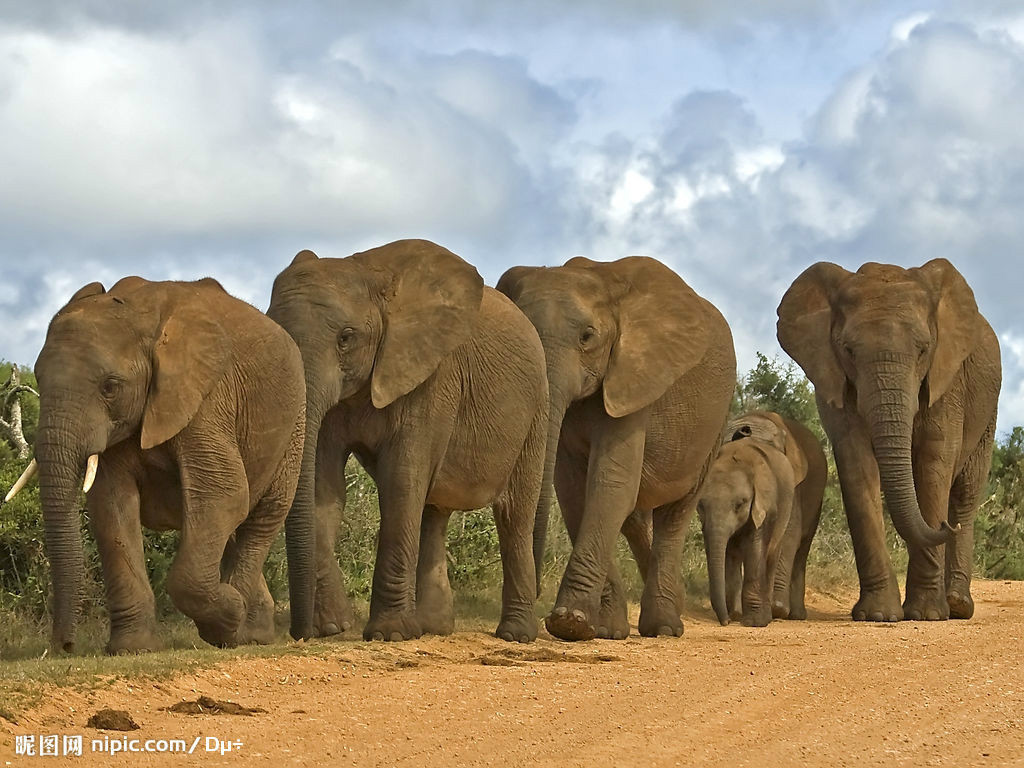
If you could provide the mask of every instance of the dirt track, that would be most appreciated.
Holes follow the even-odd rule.
[[[123,681],[90,693],[59,691],[15,728],[0,726],[0,765],[379,765],[753,765],[1024,765],[1024,673],[1020,656],[1024,623],[1024,582],[979,582],[974,593],[978,612],[971,622],[855,624],[846,619],[847,603],[820,597],[813,601],[812,622],[776,622],[764,630],[717,626],[708,612],[689,616],[684,639],[601,641],[572,645],[544,640],[532,646],[511,646],[478,632],[393,645],[340,642],[316,646],[316,656],[233,660],[217,668],[167,682]],[[138,739],[215,737],[243,742],[231,755],[207,754],[202,741],[193,755],[90,755],[90,740],[103,734],[83,727],[88,715],[105,706],[129,710],[142,729],[126,735]],[[15,733],[84,733],[84,756],[27,758],[12,755]],[[174,714],[160,709],[198,693],[270,710],[251,717]]]

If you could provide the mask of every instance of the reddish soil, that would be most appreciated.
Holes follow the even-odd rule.
[[[977,582],[976,617],[969,622],[854,624],[846,618],[850,600],[813,596],[811,622],[776,622],[765,629],[718,626],[706,610],[689,616],[683,639],[643,639],[567,644],[545,639],[531,646],[511,646],[477,631],[398,644],[340,642],[314,645],[313,655],[231,660],[216,668],[166,681],[122,680],[90,692],[56,689],[16,727],[0,721],[0,765],[146,766],[163,765],[490,765],[592,766],[596,765],[823,766],[1024,765],[1024,672],[1020,655],[1024,630],[1024,582]],[[206,753],[202,738],[193,755],[153,754],[108,755],[91,751],[90,740],[105,733],[83,727],[90,714],[107,707],[129,711],[141,729],[110,738],[158,739],[208,737],[242,742],[226,755]],[[85,734],[84,757],[15,757],[14,734]],[[178,714],[165,709],[183,699],[195,700],[201,695],[269,711],[248,716]]]

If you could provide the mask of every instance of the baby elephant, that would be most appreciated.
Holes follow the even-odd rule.
[[[712,605],[721,625],[730,622],[730,608],[735,609],[738,602],[742,604],[742,623],[746,626],[766,626],[772,619],[773,578],[793,506],[795,485],[802,479],[807,465],[798,466],[778,447],[758,439],[741,439],[725,443],[710,469],[697,506],[702,526],[707,557]]]
[[[774,574],[773,617],[803,620],[807,614],[804,601],[806,564],[810,547],[819,523],[828,470],[827,460],[817,437],[805,425],[772,412],[753,411],[736,418],[727,427],[727,439],[736,440],[749,437],[766,442],[785,453],[793,466],[795,483],[793,507],[782,543],[778,561]]]

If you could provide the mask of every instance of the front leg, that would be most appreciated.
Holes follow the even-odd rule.
[[[446,532],[451,510],[440,509],[428,504],[424,509],[421,523],[420,546],[416,580],[416,615],[422,631],[429,634],[448,635],[454,631],[454,616],[453,597],[448,575],[446,541]]]
[[[87,498],[90,528],[96,541],[101,563],[108,610],[110,617],[110,636],[106,649],[109,654],[132,653],[161,649],[162,644],[157,635],[154,596],[146,571],[140,515],[140,492],[130,467],[130,458],[125,450],[116,448],[104,453],[94,485]]]
[[[601,596],[608,573],[615,539],[627,517],[634,510],[640,484],[648,408],[632,414],[614,419],[605,415],[595,427],[591,442],[584,507],[572,553],[560,586],[554,610],[546,620],[547,629],[553,635],[565,640],[591,639],[596,635],[595,618],[599,613]]]
[[[639,624],[640,635],[649,637],[663,635],[679,637],[683,634],[683,626],[680,618],[682,603],[679,575],[682,544],[695,508],[689,497],[662,506],[653,511],[653,543],[649,568],[642,597]]]
[[[378,459],[376,475],[381,520],[373,579],[369,620],[363,631],[364,640],[397,641],[418,638],[423,632],[416,614],[416,580],[423,513],[431,469],[424,449],[413,450],[414,441],[407,439],[385,449]]]
[[[730,620],[739,620],[742,615],[742,596],[743,558],[739,537],[734,536],[729,540],[726,550],[726,593]]]
[[[354,625],[354,616],[335,550],[345,506],[347,488],[345,472],[349,453],[333,445],[329,439],[323,438],[318,443],[315,482],[315,528],[316,586],[314,601],[314,635],[322,637],[344,633]]]
[[[860,584],[860,597],[851,612],[854,621],[900,621],[903,617],[899,590],[885,539],[879,473],[867,427],[859,416],[851,411],[853,404],[848,402],[846,408],[837,409],[818,399],[818,406],[823,424],[832,442],[845,510],[851,534]]]
[[[181,433],[174,441],[181,477],[183,508],[180,546],[168,574],[167,589],[176,607],[195,621],[201,638],[210,644],[223,647],[237,645],[238,631],[248,611],[243,596],[235,586],[221,581],[221,562],[230,536],[246,519],[250,508],[246,472],[237,447],[226,434],[204,435]]]

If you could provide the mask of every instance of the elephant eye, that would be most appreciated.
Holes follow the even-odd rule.
[[[596,334],[596,330],[593,326],[589,326],[585,329],[584,329],[580,336],[580,343],[585,346],[591,342],[595,338]]]
[[[339,332],[338,337],[338,344],[339,348],[345,348],[351,344],[356,335],[355,328],[347,327]]]
[[[103,397],[109,399],[114,397],[119,392],[121,385],[120,380],[115,377],[108,377],[100,384],[100,392]]]
[[[843,346],[845,352],[852,360],[855,356],[854,350],[851,344],[846,343]]]

